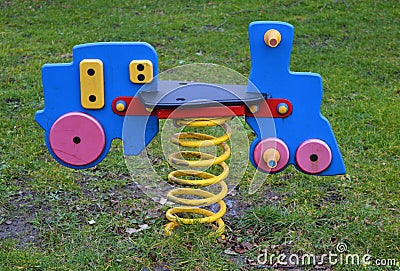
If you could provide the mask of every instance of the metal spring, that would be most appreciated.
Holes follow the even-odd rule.
[[[217,164],[223,171],[218,176],[207,172],[194,169],[176,170],[168,174],[168,179],[170,182],[189,187],[175,189],[168,192],[166,199],[180,205],[169,209],[166,213],[166,217],[170,222],[165,226],[164,231],[166,235],[171,235],[176,226],[184,224],[211,224],[215,222],[218,227],[215,233],[218,237],[224,232],[225,226],[222,217],[226,212],[226,205],[223,199],[228,194],[228,188],[225,180],[229,173],[229,168],[225,161],[230,157],[230,147],[225,141],[229,140],[231,133],[231,129],[227,123],[232,117],[219,117],[221,118],[180,119],[176,121],[176,125],[180,126],[197,127],[221,126],[226,133],[218,138],[210,135],[199,133],[189,132],[185,132],[174,134],[171,138],[171,142],[177,145],[185,147],[194,148],[216,146],[222,148],[223,152],[220,156],[216,156],[198,151],[182,151],[173,153],[169,157],[169,162],[173,164],[190,168],[209,167]],[[217,195],[199,188],[219,184],[220,191]],[[200,208],[198,206],[207,206],[215,203],[219,204],[219,211],[215,213],[206,209]],[[185,213],[202,215],[204,217],[198,218],[184,218],[177,215],[178,213],[182,214]],[[189,196],[196,197],[196,199],[188,199],[179,196]],[[187,160],[181,158],[195,158],[200,160]],[[184,179],[180,177],[190,177],[193,179]]]

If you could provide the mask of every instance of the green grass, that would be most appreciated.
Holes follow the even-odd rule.
[[[337,243],[346,242],[349,253],[371,254],[373,258],[395,258],[400,262],[400,196],[400,133],[399,43],[400,7],[398,1],[230,1],[176,1],[172,3],[156,1],[19,1],[0,2],[0,155],[0,270],[250,270],[257,268],[274,269],[270,267],[253,265],[263,248],[276,253],[319,254],[334,252]],[[122,154],[120,142],[116,142],[105,160],[95,168],[81,171],[70,170],[59,165],[52,159],[45,146],[42,129],[34,122],[34,112],[44,107],[41,83],[41,66],[46,63],[71,62],[72,47],[77,44],[99,41],[147,41],[155,47],[159,56],[160,72],[181,64],[206,62],[224,65],[247,76],[250,69],[250,61],[247,28],[249,23],[257,20],[276,20],[289,22],[296,27],[290,70],[318,72],[323,76],[324,95],[321,111],[330,121],[341,149],[347,168],[346,176],[320,177],[302,175],[291,168],[280,174],[266,177],[264,187],[252,196],[247,194],[252,169],[245,175],[231,200],[234,208],[225,219],[227,224],[226,239],[208,238],[209,229],[200,226],[179,228],[173,236],[165,238],[162,231],[165,209],[141,193],[130,178]],[[325,266],[325,270],[361,270],[358,266]],[[136,229],[145,224],[150,228],[128,235],[126,228]],[[398,270],[399,266],[389,268],[366,266],[365,270]],[[299,270],[313,270],[314,266],[298,266]],[[160,168],[165,172],[171,170],[160,161]]]

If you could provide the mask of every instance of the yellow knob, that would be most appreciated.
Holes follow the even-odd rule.
[[[125,111],[126,107],[126,103],[123,101],[118,101],[115,106],[115,107],[118,112],[122,112]]]
[[[289,110],[289,108],[287,104],[285,103],[280,103],[279,105],[278,103],[277,109],[278,113],[282,115],[286,114]]]
[[[272,148],[268,149],[263,153],[263,159],[269,168],[273,169],[274,168],[277,166],[280,159],[280,154],[276,149]]]
[[[252,105],[249,107],[249,111],[254,114],[258,112],[259,110],[259,105]]]
[[[265,42],[268,46],[273,48],[278,46],[281,41],[281,36],[280,32],[274,29],[271,29],[267,31],[264,36],[264,40]]]

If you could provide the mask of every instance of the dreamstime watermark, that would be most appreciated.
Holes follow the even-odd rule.
[[[348,248],[347,244],[341,242],[336,245],[335,249],[336,251],[318,255],[311,253],[306,253],[301,255],[297,254],[273,253],[268,252],[268,249],[264,249],[257,257],[257,264],[262,265],[277,266],[305,266],[310,265],[314,266],[331,265],[346,265],[375,266],[383,266],[387,267],[394,266],[400,267],[400,260],[392,258],[388,259],[378,258],[374,258],[369,254],[354,254],[348,253]]]

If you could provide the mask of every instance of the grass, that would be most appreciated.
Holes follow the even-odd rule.
[[[0,270],[249,270],[257,268],[274,269],[267,266],[256,266],[255,261],[264,248],[273,253],[321,254],[335,251],[335,246],[342,241],[347,244],[349,253],[370,254],[373,259],[400,259],[400,223],[399,194],[400,158],[399,19],[400,11],[398,1],[254,1],[177,1],[173,3],[153,1],[3,1],[0,5],[0,135]],[[165,209],[142,194],[130,179],[119,142],[115,142],[107,158],[95,168],[81,171],[67,169],[57,164],[50,156],[44,144],[43,132],[33,119],[35,111],[44,107],[40,69],[44,63],[71,62],[71,48],[77,44],[98,41],[147,41],[158,51],[161,72],[182,63],[207,62],[227,66],[247,76],[251,67],[247,39],[247,25],[255,20],[276,20],[289,22],[296,27],[291,66],[292,71],[313,71],[322,74],[324,86],[323,114],[329,119],[342,152],[348,172],[345,176],[319,177],[303,175],[290,168],[283,173],[267,177],[263,188],[250,197],[247,192],[251,167],[232,196],[227,198],[232,206],[225,220],[227,224],[226,239],[207,238],[208,229],[200,226],[180,228],[172,237],[164,238],[162,233]],[[359,266],[325,265],[319,268],[326,270],[360,270]],[[364,266],[365,270],[398,270],[399,267]],[[128,234],[126,229],[136,229],[145,224],[150,227],[137,233]],[[314,270],[313,266],[296,266],[295,270]],[[160,162],[165,172],[170,170]]]

